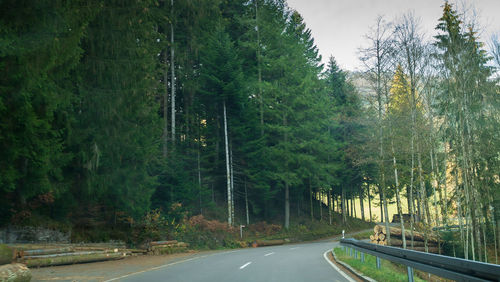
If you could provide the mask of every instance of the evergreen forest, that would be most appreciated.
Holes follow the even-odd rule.
[[[168,226],[168,240],[183,232],[179,225],[196,216],[223,222],[230,227],[267,221],[287,230],[308,221],[347,226],[350,218],[391,223],[388,206],[396,205],[398,215],[409,214],[410,222],[401,222],[401,227],[432,232],[434,227],[458,226],[457,238],[448,238],[457,256],[484,261],[497,257],[500,240],[500,99],[500,42],[495,39],[482,41],[480,31],[468,14],[443,1],[441,18],[435,20],[437,37],[424,37],[417,18],[410,12],[390,21],[379,16],[367,34],[366,45],[358,51],[364,70],[354,73],[341,69],[332,55],[325,66],[310,31],[300,14],[287,6],[286,0],[48,0],[30,1],[2,0],[0,10],[0,226],[37,225],[73,231],[73,235],[87,240],[128,239],[127,234],[137,226],[147,229],[161,217]],[[381,219],[371,214],[374,209],[380,209]]]

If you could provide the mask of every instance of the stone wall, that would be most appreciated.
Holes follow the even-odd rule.
[[[64,233],[60,231],[39,227],[25,227],[9,226],[0,229],[0,243],[8,244],[21,243],[70,243],[71,233]]]

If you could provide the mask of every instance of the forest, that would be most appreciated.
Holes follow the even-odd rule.
[[[458,226],[455,255],[485,262],[491,249],[496,259],[500,242],[500,135],[499,93],[500,41],[481,42],[478,29],[470,15],[443,1],[442,17],[436,20],[437,37],[424,37],[415,14],[404,14],[390,22],[379,16],[367,34],[367,45],[359,50],[364,72],[349,72],[341,69],[332,55],[325,67],[314,40],[301,15],[287,6],[286,0],[194,0],[24,1],[4,0],[0,6],[0,225],[36,225],[75,230],[121,229],[112,238],[121,240],[128,229],[161,213],[166,222],[181,222],[198,215],[234,226],[265,221],[281,225],[286,230],[306,219],[331,224],[335,213],[341,214],[341,225],[350,217],[390,223],[388,205],[396,203],[400,218],[409,213],[410,222],[401,222],[401,227],[432,232],[433,227]],[[376,218],[370,210],[380,207],[382,218]],[[367,201],[370,213],[364,214]]]

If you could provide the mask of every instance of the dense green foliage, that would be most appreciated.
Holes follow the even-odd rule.
[[[312,202],[330,191],[335,198],[345,189],[361,186],[363,174],[353,159],[360,141],[358,119],[362,114],[356,92],[332,58],[325,74],[313,40],[299,13],[289,9],[283,0],[230,1],[139,1],[117,0],[111,1],[2,1],[0,29],[0,185],[1,189],[0,224],[48,224],[59,223],[77,230],[78,239],[123,238],[128,227],[136,224],[148,232],[153,210],[161,210],[170,224],[185,222],[185,218],[199,214],[226,221],[229,185],[234,199],[233,222],[246,222],[246,204],[251,223],[261,220],[283,223],[286,228],[299,225],[293,219],[310,213],[315,218]],[[117,229],[115,233],[103,235],[108,229]]]

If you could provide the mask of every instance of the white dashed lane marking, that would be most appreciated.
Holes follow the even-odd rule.
[[[243,269],[252,263],[253,262],[247,262],[247,263],[241,266],[240,269],[240,270]]]

